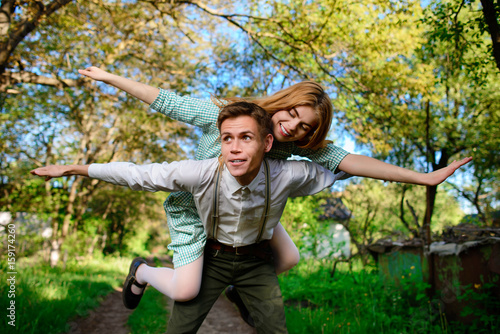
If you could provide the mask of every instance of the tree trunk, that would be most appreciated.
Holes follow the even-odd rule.
[[[497,14],[493,0],[480,0],[483,8],[483,12],[484,18],[490,34],[492,41],[492,47],[493,55],[495,59],[497,67],[500,71],[500,28],[498,22]]]
[[[428,278],[428,282],[430,286],[429,295],[433,296],[435,291],[434,286],[434,263],[432,255],[429,253],[430,249],[430,244],[432,243],[431,222],[433,211],[437,190],[437,186],[427,186],[426,193],[426,210],[423,224],[425,233],[425,243],[424,243],[428,256],[427,260],[428,262],[428,272],[429,276]]]
[[[96,243],[97,244],[99,237],[98,235],[95,235],[90,243],[90,246],[88,250],[88,255],[91,256],[92,256],[95,248]]]
[[[51,267],[55,267],[57,264],[59,260],[60,256],[60,247],[61,243],[60,240],[54,239],[51,243],[50,262]]]

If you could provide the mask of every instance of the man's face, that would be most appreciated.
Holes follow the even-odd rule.
[[[221,125],[221,150],[224,162],[231,173],[241,185],[248,185],[257,175],[265,153],[269,151],[272,147],[273,137],[269,134],[263,139],[260,134],[259,128],[256,121],[251,116],[238,116],[240,117],[226,119]]]

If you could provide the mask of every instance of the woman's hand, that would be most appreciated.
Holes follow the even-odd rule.
[[[92,79],[97,81],[101,81],[105,83],[113,86],[149,104],[153,103],[160,91],[159,88],[154,87],[131,80],[105,71],[95,66],[91,66],[83,70],[82,69],[78,70],[79,73]]]
[[[440,169],[427,174],[424,176],[426,180],[425,184],[431,186],[437,185],[443,182],[455,172],[459,168],[471,161],[473,157],[467,157],[458,161],[454,161],[446,167]]]
[[[78,70],[79,73],[92,79],[98,81],[100,81],[107,82],[111,77],[113,75],[97,67],[93,66],[87,68],[82,70],[82,69]]]

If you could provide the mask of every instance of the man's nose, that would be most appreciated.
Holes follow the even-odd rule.
[[[241,146],[239,140],[233,140],[231,146],[231,151],[233,152],[237,151],[238,152],[241,150],[240,147]]]

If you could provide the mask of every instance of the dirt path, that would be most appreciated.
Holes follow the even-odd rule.
[[[198,332],[204,334],[253,334],[257,333],[255,329],[246,324],[240,316],[236,308],[225,296],[221,295],[212,308]],[[173,306],[173,301],[169,300],[169,307]]]
[[[84,334],[88,333],[103,334],[107,334],[111,333],[116,334],[128,334],[130,331],[126,325],[129,315],[134,311],[128,309],[123,306],[121,288],[120,289],[109,294],[97,309],[91,311],[87,317],[83,318],[80,317],[70,323],[71,329],[66,333],[71,334]]]
[[[130,331],[126,324],[129,316],[134,311],[125,308],[122,302],[121,287],[108,295],[98,308],[90,312],[89,316],[82,318],[80,317],[70,323],[70,329],[66,334],[128,334]],[[236,308],[225,296],[221,295],[211,310],[198,332],[204,334],[256,334],[255,329],[247,325],[241,318]],[[170,310],[173,305],[173,301],[168,298],[168,306]]]
[[[130,332],[126,324],[129,316],[133,311],[124,307],[122,302],[121,289],[108,295],[98,308],[90,312],[89,316],[83,318],[79,318],[70,323],[71,329],[66,334],[127,334]],[[208,315],[201,327],[198,333],[209,334],[232,334],[236,333],[243,334],[256,334],[255,329],[250,327],[242,320],[233,304],[221,295]],[[168,304],[171,309],[173,304],[173,300],[168,300]]]

